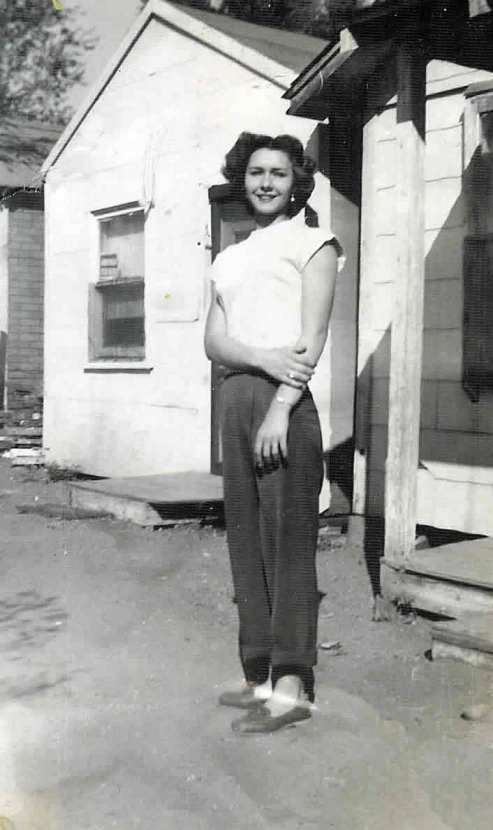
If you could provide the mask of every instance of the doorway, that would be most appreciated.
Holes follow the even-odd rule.
[[[253,218],[249,215],[245,204],[232,196],[230,184],[212,186],[209,191],[209,198],[211,206],[211,237],[212,261],[222,251],[231,245],[242,241],[248,237],[255,226]],[[222,475],[221,437],[220,432],[220,389],[225,373],[225,368],[216,363],[212,363],[211,384],[211,473],[215,475]]]

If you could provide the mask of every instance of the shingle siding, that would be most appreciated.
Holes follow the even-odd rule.
[[[9,218],[9,293],[7,364],[7,407],[11,409],[22,408],[24,394],[43,395],[43,316],[44,294],[44,218],[42,198],[38,193],[22,193],[13,198]]]

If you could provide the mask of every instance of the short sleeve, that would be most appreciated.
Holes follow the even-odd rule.
[[[224,270],[222,260],[222,251],[216,255],[214,260],[211,264],[209,268],[209,279],[214,285],[217,290],[220,291]]]
[[[341,271],[345,263],[345,257],[343,248],[339,241],[330,229],[318,228],[313,228],[305,226],[304,231],[301,235],[300,243],[298,251],[298,260],[300,272],[302,270],[318,250],[326,244],[332,245],[336,248],[338,263],[338,271]]]

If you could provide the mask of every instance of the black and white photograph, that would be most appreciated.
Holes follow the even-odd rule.
[[[490,830],[493,786],[493,0],[0,0],[0,830]]]

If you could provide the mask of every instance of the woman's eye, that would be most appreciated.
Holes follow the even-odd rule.
[[[264,174],[273,175],[286,175],[286,171],[278,170],[268,170],[256,169],[252,169],[248,171],[249,176],[250,175],[266,175]]]

